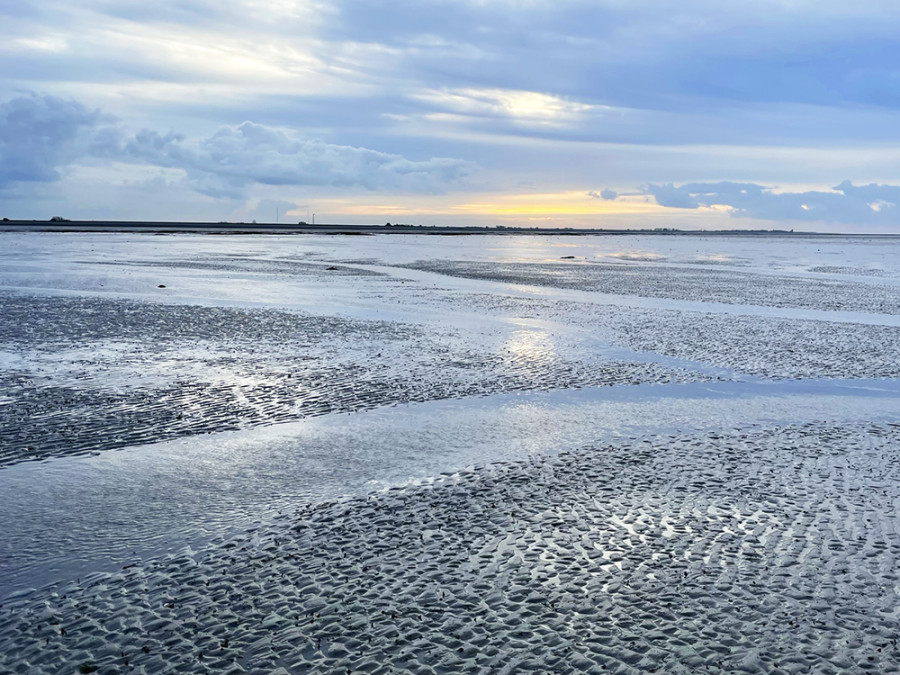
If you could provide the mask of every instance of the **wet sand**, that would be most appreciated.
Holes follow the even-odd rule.
[[[202,673],[409,672],[826,673],[897,672],[900,611],[898,505],[900,501],[900,393],[900,259],[885,242],[830,242],[808,255],[800,241],[724,243],[714,238],[623,238],[621,251],[602,239],[452,238],[436,249],[409,237],[238,237],[6,234],[16,240],[0,267],[0,433],[0,481],[4,539],[0,579],[14,579],[0,606],[0,672]],[[83,566],[51,568],[68,554]],[[17,564],[32,575],[5,574]]]
[[[900,497],[900,426],[835,427],[822,424],[681,436],[656,436],[445,476],[431,482],[341,502],[302,508],[246,535],[43,591],[40,602],[7,602],[0,616],[0,670],[14,672],[72,672],[84,663],[106,672],[294,672],[447,673],[451,672],[784,673],[897,672],[900,534],[893,508]]]

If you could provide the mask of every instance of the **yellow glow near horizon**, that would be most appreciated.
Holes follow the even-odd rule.
[[[501,195],[492,201],[474,202],[454,205],[452,210],[491,215],[612,215],[663,213],[668,210],[642,196],[631,196],[621,197],[615,200],[605,200],[589,197],[585,191],[566,191],[557,193]]]
[[[330,199],[316,200],[317,210],[333,214],[385,216],[397,217],[458,214],[492,216],[604,216],[627,215],[662,215],[684,211],[661,206],[643,195],[625,195],[613,200],[605,200],[589,197],[586,190],[543,193],[465,195],[472,201],[461,201],[448,195],[434,196],[409,196],[409,203],[397,202],[395,197],[389,202],[358,201],[347,199]],[[698,214],[710,210],[701,208],[691,212]]]
[[[489,215],[604,215],[624,214],[661,213],[666,209],[655,204],[634,204],[627,208],[606,208],[577,204],[534,204],[512,205],[482,204],[467,204],[454,207],[458,210]]]

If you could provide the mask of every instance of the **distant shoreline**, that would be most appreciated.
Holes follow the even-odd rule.
[[[766,236],[789,237],[873,237],[898,238],[900,234],[886,233],[830,233],[774,229],[708,230],[688,230],[669,228],[635,229],[547,228],[495,226],[423,226],[419,225],[297,224],[202,222],[118,221],[70,221],[0,220],[0,232],[102,232],[170,234],[177,233],[234,234],[323,234],[340,235],[407,234],[455,236],[474,235],[528,235],[561,236],[615,235],[704,236]]]

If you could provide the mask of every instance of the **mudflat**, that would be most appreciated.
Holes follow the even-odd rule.
[[[900,247],[892,240],[612,237],[374,237],[4,233],[9,242],[0,267],[0,523],[0,672],[202,672],[896,672],[900,600],[898,525],[893,509],[900,498]]]

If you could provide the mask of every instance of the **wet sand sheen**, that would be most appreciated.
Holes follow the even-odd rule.
[[[896,672],[900,653],[897,647],[900,537],[892,509],[898,498],[900,427],[801,425],[728,433],[650,437],[442,477],[432,483],[299,510],[245,536],[45,591],[40,602],[7,603],[0,616],[0,669],[97,666],[103,671],[170,672],[414,672],[697,672]]]
[[[900,428],[897,424],[900,275],[894,244],[844,241],[819,254],[798,243],[617,239],[470,238],[427,249],[420,238],[271,238],[11,235],[0,269],[0,438],[0,509],[8,564],[35,563],[29,586],[0,601],[0,672],[134,672],[138,673],[549,672],[801,673],[896,672],[900,598],[898,528]],[[161,558],[153,547],[132,553],[128,541],[154,542],[163,531],[194,547]],[[49,587],[39,562],[76,560],[84,567],[56,569],[63,581]]]

